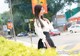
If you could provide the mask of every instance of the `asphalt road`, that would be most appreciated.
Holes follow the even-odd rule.
[[[80,52],[80,33],[69,33],[69,32],[62,33],[60,36],[51,36],[51,38],[53,40],[54,43],[58,47],[56,49],[59,54],[67,54],[68,55],[68,54],[76,54]],[[35,37],[26,36],[26,37],[16,37],[17,42],[20,42],[28,46],[31,46],[31,47],[33,46],[37,48],[37,44],[39,39],[40,39],[36,36]],[[33,44],[32,46],[31,44]],[[14,39],[13,39],[14,40]],[[62,55],[61,55],[62,56]],[[63,55],[64,56],[64,55]]]
[[[56,46],[60,46],[70,44],[75,44],[80,43],[80,33],[72,33],[66,32],[68,33],[63,33],[59,36],[51,36],[51,37],[53,41]],[[35,44],[36,45],[39,39],[36,35],[36,37],[25,36],[27,37],[16,37],[16,39],[22,41]]]

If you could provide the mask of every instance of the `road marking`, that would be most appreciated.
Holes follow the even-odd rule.
[[[76,53],[79,52],[80,52],[80,43],[76,44],[69,44],[57,47],[57,50],[60,51],[73,52],[73,53],[76,52]],[[70,47],[70,48],[69,49],[69,47]]]

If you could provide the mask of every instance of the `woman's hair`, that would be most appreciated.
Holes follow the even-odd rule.
[[[35,13],[36,20],[37,18],[40,23],[42,28],[44,27],[43,23],[41,22],[39,18],[39,14],[41,10],[42,6],[40,5],[36,5],[34,8],[34,13],[35,11],[34,15]],[[43,16],[41,16],[41,19],[43,19]],[[37,24],[38,26],[38,23]]]
[[[40,5],[36,5],[34,8],[35,15],[36,19],[39,18],[39,14],[41,10],[42,6]]]

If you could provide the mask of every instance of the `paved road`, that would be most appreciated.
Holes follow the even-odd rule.
[[[59,36],[51,36],[51,37],[54,42],[56,46],[59,46],[67,44],[73,44],[80,43],[80,33],[71,33],[73,34],[67,33],[63,33]],[[25,36],[27,37],[17,37],[17,40],[25,41],[31,43],[31,37]],[[33,44],[37,44],[39,38],[36,36],[37,37],[32,37],[32,42]]]
[[[73,34],[66,32],[68,33],[63,33],[59,36],[51,36],[52,39],[57,47],[58,50],[63,50],[61,49],[67,50],[71,50],[75,51],[76,50],[80,50],[80,33],[71,33]],[[33,43],[37,48],[37,43],[39,39],[36,35],[36,37],[32,37],[32,42],[31,41],[31,37],[25,36],[27,37],[17,37],[17,41],[21,41],[25,43],[27,46],[27,44],[30,45],[28,44]]]
[[[56,49],[59,54],[61,54],[61,56],[69,56],[69,54],[76,54],[80,52],[80,33],[72,33],[72,34],[68,32],[64,32],[66,33],[63,33],[59,36],[51,36],[52,39],[57,47]],[[32,37],[32,42],[31,41],[31,37],[25,36],[27,37],[16,37],[18,43],[19,42],[20,42],[28,46],[30,46],[37,47],[37,43],[39,39],[36,35],[36,37]],[[29,44],[31,43],[34,45]]]

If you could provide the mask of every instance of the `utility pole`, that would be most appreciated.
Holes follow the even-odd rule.
[[[15,41],[16,41],[15,32],[14,26],[14,22],[13,18],[12,9],[11,0],[9,0],[10,4],[10,18],[12,21],[13,27],[12,32],[13,30],[13,36]]]

